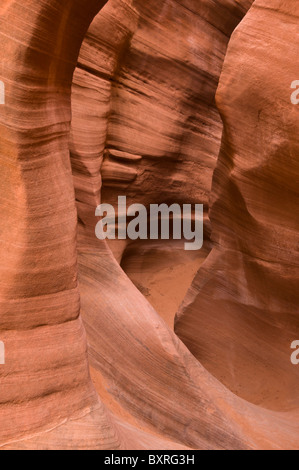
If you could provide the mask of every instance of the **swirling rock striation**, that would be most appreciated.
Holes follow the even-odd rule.
[[[176,330],[185,345],[126,276],[105,242],[95,239],[95,208],[101,201],[114,203],[120,190],[132,202],[154,202],[205,203],[207,213],[213,172],[219,150],[222,125],[213,101],[229,37],[250,6],[252,1],[212,0],[123,1],[79,0],[29,0],[25,6],[18,0],[2,0],[0,32],[2,42],[0,76],[6,87],[6,103],[0,115],[0,204],[2,216],[0,223],[0,337],[6,348],[6,364],[0,367],[0,446],[4,449],[260,449],[298,448],[298,401],[291,389],[297,378],[281,351],[298,328],[295,309],[298,230],[294,217],[297,197],[296,130],[295,108],[282,114],[288,96],[281,65],[295,75],[295,45],[288,47],[298,23],[298,9],[293,2],[258,0],[232,37],[217,97],[224,124],[224,135],[212,193],[213,250],[198,273],[177,319]],[[275,108],[272,94],[263,83],[273,69],[279,106]],[[277,392],[271,394],[252,384],[253,373],[260,381],[266,377]],[[128,246],[112,247],[120,261]],[[131,246],[134,255],[145,253],[148,247]],[[180,256],[173,244],[167,248],[171,256]],[[279,384],[274,371],[284,378]],[[268,26],[275,23],[275,34]],[[207,239],[210,232],[207,216]],[[72,128],[70,132],[72,97]]]
[[[291,84],[296,76],[296,53],[299,39],[297,33],[299,10],[296,2],[257,0],[244,20],[234,33],[229,46],[217,94],[217,102],[224,124],[222,145],[213,184],[210,215],[212,219],[214,248],[197,275],[177,317],[176,332],[194,355],[208,370],[236,394],[251,402],[276,411],[298,410],[299,404],[297,390],[299,369],[292,365],[290,359],[292,342],[299,336],[298,294],[299,239],[298,208],[298,109],[291,102]]]

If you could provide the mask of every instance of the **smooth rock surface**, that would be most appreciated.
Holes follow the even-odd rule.
[[[0,30],[0,79],[6,84],[5,106],[0,108],[0,340],[5,343],[5,365],[0,367],[0,449],[298,449],[299,411],[297,394],[298,374],[290,362],[290,345],[298,332],[298,216],[297,108],[290,103],[290,86],[296,75],[299,9],[294,0],[257,0],[234,34],[227,53],[216,98],[224,126],[224,134],[211,193],[212,178],[220,147],[222,124],[213,100],[230,36],[253,2],[249,0],[165,0],[108,0],[70,1],[47,0],[2,0]],[[205,203],[205,246],[200,255],[188,258],[177,244],[130,244],[101,242],[95,238],[95,209],[100,202],[116,203],[117,195],[126,195],[129,203]],[[178,295],[171,310],[164,313],[165,303],[158,301],[159,314],[134,285],[119,263],[144,292],[148,281]],[[173,314],[198,268],[200,268],[177,316],[176,333],[172,330]],[[157,293],[153,287],[148,297],[154,305]],[[212,239],[208,211],[211,199]],[[163,268],[163,277],[152,277]]]
[[[298,108],[291,103],[291,85],[297,73],[296,58],[299,42],[298,28],[299,8],[297,2],[257,0],[252,8],[234,34],[229,46],[217,94],[217,102],[224,124],[224,134],[213,185],[210,216],[212,223],[214,248],[197,275],[177,317],[175,331],[198,360],[216,377],[237,395],[253,403],[277,411],[298,410],[299,402],[297,390],[299,371],[290,361],[290,346],[299,335],[298,306],[299,302],[298,279],[299,256],[298,187],[299,167]]]
[[[96,246],[94,234],[95,208],[100,202],[112,204],[117,212],[117,198],[121,195],[127,197],[127,205],[138,203],[149,209],[150,204],[169,203],[188,204],[203,203],[205,211],[205,236],[207,241],[202,252],[194,254],[186,252],[178,243],[142,243],[116,241],[108,245],[131,279],[140,290],[147,293],[163,318],[173,325],[175,314],[196,272],[210,250],[209,242],[210,226],[207,214],[213,173],[220,148],[222,125],[215,103],[215,94],[229,37],[253,1],[225,1],[217,2],[192,0],[180,2],[174,1],[111,0],[93,22],[83,43],[74,79],[72,100],[73,108],[72,133],[70,147],[79,219],[79,245]],[[180,282],[180,265],[184,265],[186,282]],[[156,277],[156,271],[164,271],[164,281]],[[112,34],[117,27],[118,35]]]

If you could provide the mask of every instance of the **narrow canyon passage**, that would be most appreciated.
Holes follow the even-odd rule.
[[[75,109],[82,109],[82,103],[91,108],[87,103],[96,98],[99,111],[90,118],[85,141],[80,138],[79,123],[82,132],[83,115],[74,117],[73,136],[76,147],[72,151],[74,174],[80,222],[79,250],[82,242],[82,253],[96,247],[93,237],[95,204],[91,206],[90,201],[112,204],[116,209],[118,195],[127,196],[128,205],[138,203],[148,207],[152,203],[203,203],[205,207],[205,228],[206,242],[203,250],[195,254],[184,252],[176,242],[138,242],[108,241],[108,245],[122,268],[144,297],[172,330],[176,314],[176,331],[193,353],[199,351],[199,360],[237,395],[246,397],[248,401],[280,411],[294,409],[287,396],[270,389],[274,382],[269,379],[267,392],[257,385],[258,393],[251,384],[252,370],[245,384],[241,384],[246,373],[239,364],[241,374],[226,368],[211,352],[204,358],[199,340],[192,332],[192,325],[198,321],[200,309],[193,310],[193,297],[197,292],[196,278],[205,286],[206,280],[200,274],[207,272],[199,268],[207,260],[208,264],[213,257],[208,256],[213,245],[209,241],[211,230],[208,213],[213,173],[220,149],[222,125],[214,99],[232,23],[228,23],[226,33],[221,29],[215,36],[210,25],[203,28],[207,41],[193,34],[190,24],[197,28],[206,22],[200,15],[188,22],[181,13],[179,22],[172,23],[177,11],[172,2],[168,2],[153,19],[153,12],[137,2],[125,3],[124,9],[132,7],[117,42],[107,47],[106,33],[115,18],[117,2],[109,4],[94,22],[89,33],[93,40],[85,39],[74,81]],[[102,361],[107,353],[97,348],[95,336],[92,332],[91,356],[93,365],[111,380],[115,372]],[[132,302],[134,296],[132,286],[122,273],[114,267],[113,271],[124,287],[119,302],[119,309],[123,303]],[[225,336],[224,355],[233,364],[231,352],[235,346],[233,337]],[[102,268],[110,270],[109,262],[97,261],[96,255],[87,255],[94,270]],[[195,319],[186,324],[191,338],[185,336],[185,329],[180,326],[190,310]],[[121,402],[129,411],[135,400],[122,392]],[[123,386],[113,380],[113,386],[107,387],[113,396],[118,396]],[[210,33],[217,42],[217,56],[210,56]],[[211,311],[208,307],[204,330],[213,329]],[[297,377],[291,374],[284,390],[294,390]],[[139,310],[138,303],[142,302],[144,311],[150,307],[141,299],[133,301],[134,310]],[[92,321],[92,314],[84,314],[88,334]],[[179,35],[180,41],[176,40],[177,28],[189,28]],[[218,340],[215,336],[209,343],[210,350]],[[113,60],[106,60],[110,52],[114,50]],[[133,380],[122,375],[121,383]],[[232,22],[237,10],[232,9]],[[138,418],[147,416],[139,411]],[[100,165],[98,156],[99,148],[101,152]],[[89,184],[83,181],[89,177]],[[262,367],[268,367],[266,360]],[[191,14],[196,15],[196,7]],[[286,402],[282,407],[283,396]],[[82,144],[82,153],[78,152]],[[129,329],[129,323],[123,327]],[[82,301],[84,311],[84,294]],[[76,128],[79,133],[76,139]]]
[[[298,306],[298,210],[299,152],[297,103],[290,99],[297,70],[299,8],[296,0],[88,0],[2,0],[0,7],[0,90],[5,91],[0,109],[0,341],[5,357],[0,362],[0,450],[223,450],[298,449],[299,424],[298,367],[291,360],[291,344],[299,337]],[[203,205],[204,241],[202,250],[187,251],[182,240],[98,240],[96,207],[109,203],[117,212],[118,196],[126,197],[127,205],[142,204],[147,211],[152,204]]]
[[[236,7],[232,1],[229,5],[229,13],[224,27],[220,16],[214,15],[212,4],[205,7],[200,3],[191,1],[192,7],[169,0],[163,3],[113,0],[108,3],[94,21],[83,44],[74,78],[73,91],[73,115],[71,153],[81,237],[85,244],[94,244],[95,207],[100,203],[112,204],[116,210],[118,196],[127,196],[127,206],[138,203],[148,208],[152,204],[204,204],[205,216],[205,246],[200,252],[185,252],[178,242],[137,242],[109,241],[109,245],[116,258],[132,281],[173,330],[175,315],[187,292],[195,275],[211,248],[209,243],[210,231],[208,212],[212,177],[220,147],[222,126],[214,98],[229,37],[251,3],[247,1]],[[116,36],[112,32],[117,25],[121,33]],[[206,16],[212,18],[207,23]]]

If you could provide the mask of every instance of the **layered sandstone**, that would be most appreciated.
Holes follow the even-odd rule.
[[[90,22],[105,2],[92,0],[86,9],[86,2],[74,1],[66,5],[56,1],[30,1],[26,5],[18,1],[6,1],[1,6],[1,79],[5,84],[6,92],[5,107],[1,107],[1,173],[0,196],[1,203],[0,280],[1,315],[0,320],[1,339],[5,344],[5,365],[0,368],[0,445],[12,448],[25,448],[29,439],[31,448],[113,448],[126,447],[126,438],[99,400],[89,375],[85,334],[80,315],[80,306],[77,282],[76,249],[76,211],[68,145],[70,115],[70,95],[72,76],[81,43]]]
[[[291,84],[296,76],[296,57],[299,39],[296,30],[298,22],[299,8],[295,2],[270,2],[258,0],[234,34],[229,46],[217,94],[217,102],[224,124],[223,140],[213,184],[210,215],[213,227],[213,250],[195,279],[177,318],[176,332],[199,361],[215,376],[237,395],[261,406],[278,411],[299,409],[297,389],[299,371],[290,362],[290,345],[299,335],[298,305],[299,301],[298,276],[299,259],[298,186],[299,165],[297,155],[299,149],[297,116],[298,110],[291,102]]]
[[[298,270],[298,227],[295,218],[298,177],[296,123],[296,109],[290,105],[290,84],[296,77],[295,62],[296,34],[299,13],[294,1],[258,0],[232,37],[216,97],[225,128],[211,195],[212,176],[219,152],[222,126],[214,98],[230,35],[251,5],[252,0],[179,0],[156,1],[126,0],[76,0],[64,3],[54,0],[28,0],[26,7],[18,0],[5,0],[2,6],[0,78],[6,85],[6,103],[0,113],[0,205],[2,217],[0,221],[0,340],[5,343],[6,364],[0,367],[0,447],[8,449],[298,449],[299,411],[295,388],[299,376],[289,362],[289,347],[298,332],[296,277]],[[95,208],[101,202],[115,203],[118,195],[126,195],[129,203],[205,203],[205,249],[197,255],[187,256],[176,243],[115,243],[109,247],[95,238]],[[171,309],[168,302],[158,301],[156,287],[159,282],[170,296],[175,290],[179,291]],[[176,319],[176,335],[172,328],[172,316],[199,266],[198,272]],[[117,263],[119,261],[136,284],[143,274],[140,287],[144,297]],[[211,198],[212,238],[208,213]],[[270,71],[275,86],[269,89]],[[158,307],[160,316],[145,297]],[[152,277],[160,269],[161,279]]]
[[[152,203],[205,204],[205,234],[207,241],[201,252],[191,254],[184,251],[182,243],[131,243],[120,241],[109,243],[112,251],[136,286],[149,298],[169,325],[173,326],[174,316],[198,269],[210,250],[209,238],[210,226],[207,214],[213,173],[220,148],[222,125],[215,103],[215,95],[229,37],[251,4],[252,0],[219,2],[191,0],[180,2],[174,1],[111,0],[93,22],[83,43],[73,83],[73,110],[72,135],[70,147],[79,219],[80,246],[98,244],[94,236],[95,208],[100,202],[113,204],[117,211],[117,199],[119,195],[126,196],[128,206],[134,203],[144,204],[148,208]],[[118,35],[112,34],[117,27]]]

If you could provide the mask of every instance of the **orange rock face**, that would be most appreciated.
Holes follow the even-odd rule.
[[[214,177],[210,215],[213,227],[213,250],[196,277],[177,318],[176,331],[191,351],[211,373],[242,398],[266,408],[278,411],[297,409],[299,404],[296,388],[299,377],[299,369],[292,365],[290,359],[290,345],[299,335],[299,322],[297,312],[299,299],[298,284],[298,185],[298,136],[296,114],[298,110],[291,102],[291,84],[296,73],[295,58],[297,39],[290,45],[299,11],[294,5],[288,7],[282,2],[275,2],[273,11],[266,1],[257,1],[233,36],[227,54],[217,93],[217,102],[224,124],[222,145]],[[211,311],[214,318],[210,322]]]
[[[298,302],[298,141],[296,105],[291,103],[291,84],[299,78],[296,71],[297,34],[299,10],[294,0],[255,0],[219,0],[165,0],[108,0],[38,1],[2,0],[0,29],[1,41],[0,80],[6,90],[0,108],[0,387],[0,449],[298,449],[299,432],[298,367],[291,363],[291,343],[299,339]],[[173,240],[100,242],[95,235],[95,208],[102,202],[116,206],[119,195],[126,196],[129,204],[205,204],[205,241],[201,252],[185,252],[182,244]]]

